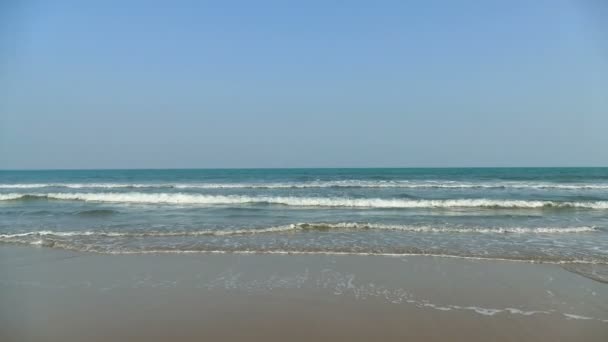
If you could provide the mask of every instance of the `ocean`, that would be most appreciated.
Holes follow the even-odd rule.
[[[34,248],[54,248],[97,253],[128,254],[161,253],[273,253],[403,255],[429,255],[464,258],[499,259],[532,262],[587,265],[608,265],[608,168],[484,168],[406,169],[390,168],[386,169],[228,169],[0,171],[0,244],[30,245]]]

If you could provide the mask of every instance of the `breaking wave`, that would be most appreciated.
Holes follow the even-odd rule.
[[[66,232],[45,230],[10,234],[0,234],[0,241],[26,237],[78,237],[87,236],[110,237],[159,237],[182,236],[203,236],[207,235],[214,236],[260,234],[300,231],[360,230],[387,230],[422,233],[469,233],[492,234],[552,234],[575,233],[586,233],[598,231],[596,227],[587,226],[575,227],[443,227],[412,225],[398,225],[346,222],[340,223],[301,223],[271,227],[221,230],[175,231],[151,231],[129,232],[85,231],[76,231]]]
[[[593,234],[600,229],[593,227],[478,227],[398,225],[350,222],[340,223],[300,223],[287,225],[255,228],[229,229],[213,229],[193,231],[101,231],[97,230],[79,231],[55,231],[47,230],[0,234],[0,243],[108,254],[193,253],[309,254],[398,256],[421,255],[454,258],[519,261],[524,262],[566,264],[608,264],[608,260],[599,256],[560,256],[539,254],[528,256],[497,251],[491,253],[460,250],[447,250],[421,246],[388,246],[384,248],[357,246],[301,246],[278,245],[273,247],[255,243],[248,245],[225,243],[216,239],[223,236],[242,236],[262,234],[284,234],[313,232],[317,234],[333,231],[383,230],[416,234],[508,234]],[[207,241],[211,244],[200,244],[194,239],[187,240],[181,244],[163,238],[178,237],[207,237],[214,238]]]
[[[6,194],[0,194],[0,200],[19,200],[38,199],[125,203],[159,204],[225,205],[236,204],[272,204],[292,206],[315,207],[383,208],[472,208],[519,209],[562,208],[597,209],[608,209],[608,201],[564,201],[530,200],[476,199],[444,199],[440,200],[418,199],[351,198],[345,197],[304,197],[282,196],[252,196],[230,195],[212,195],[177,193],[143,193],[132,192],[128,193],[44,193],[22,194],[18,193]]]

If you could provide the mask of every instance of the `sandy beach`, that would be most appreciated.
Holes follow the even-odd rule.
[[[311,340],[346,341],[394,341],[413,340],[436,341],[605,341],[608,336],[608,286],[568,271],[559,266],[516,262],[482,261],[419,256],[394,258],[374,256],[194,254],[104,255],[46,249],[2,246],[0,250],[0,299],[1,341],[198,341],[202,340],[259,341]]]

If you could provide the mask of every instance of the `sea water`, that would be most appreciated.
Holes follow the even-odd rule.
[[[318,253],[335,254],[432,255],[451,257],[496,259],[567,264],[608,265],[608,168],[484,168],[396,169],[228,169],[0,171],[0,244],[16,244],[101,253]]]

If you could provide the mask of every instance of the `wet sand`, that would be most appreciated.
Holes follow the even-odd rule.
[[[299,255],[235,255],[225,254],[101,255],[28,247],[0,246],[0,341],[308,341],[312,340],[345,341],[598,341],[608,341],[608,285],[589,279],[558,266],[510,262],[451,259],[432,257],[398,257]]]

